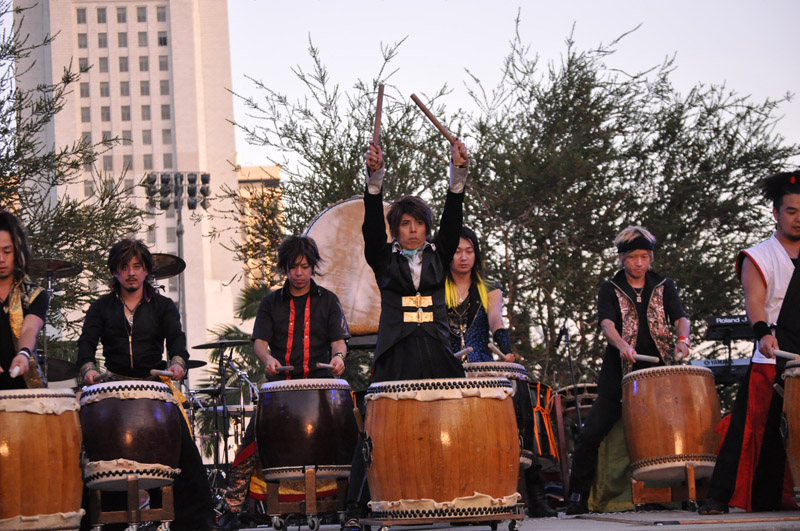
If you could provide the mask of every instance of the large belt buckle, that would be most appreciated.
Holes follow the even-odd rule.
[[[418,324],[429,322],[433,322],[433,312],[425,312],[421,310],[423,309],[419,309],[415,312],[404,312],[404,322],[414,322]]]
[[[418,294],[414,296],[406,296],[402,297],[402,305],[405,307],[411,307],[420,308],[429,307],[433,305],[432,296],[422,296]]]

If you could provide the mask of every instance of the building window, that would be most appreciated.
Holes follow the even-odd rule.
[[[129,64],[128,57],[119,57],[119,71],[122,72],[128,72],[129,70]]]
[[[168,71],[168,66],[169,62],[168,60],[168,56],[164,55],[163,56],[159,56],[159,70],[162,71]]]
[[[101,121],[106,122],[110,122],[111,118],[110,106],[102,106],[101,109]]]
[[[124,97],[126,97],[130,95],[130,91],[129,82],[127,81],[121,81],[120,84],[120,95]]]
[[[142,105],[141,108],[141,119],[147,121],[151,120],[151,109],[150,105]]]
[[[100,96],[103,97],[109,97],[110,95],[110,86],[109,82],[100,82]]]
[[[162,143],[166,145],[171,145],[172,143],[172,133],[171,129],[163,129],[162,132]]]
[[[97,8],[97,23],[101,24],[105,24],[106,22],[106,8]]]
[[[81,138],[82,142],[88,145],[92,144],[91,136],[91,132],[83,132]]]
[[[81,110],[81,122],[85,123],[89,123],[91,120],[91,116],[90,107],[82,107]]]
[[[85,197],[90,197],[94,195],[94,182],[90,179],[88,179],[84,181],[84,193]],[[90,164],[90,168],[91,170],[91,166]]]
[[[131,119],[131,115],[130,106],[126,105],[122,106],[121,107],[121,120],[124,121],[130,121]]]
[[[89,87],[89,83],[84,82],[80,82],[80,97],[83,98],[88,98],[90,95]]]
[[[89,71],[89,65],[88,58],[82,58],[84,57],[78,59],[79,67],[79,72],[84,73]]]
[[[109,155],[105,155],[104,157],[103,155],[103,170],[106,171],[113,171],[113,157]]]
[[[171,292],[177,292],[178,288],[178,278],[177,276],[173,276],[168,279],[168,290]]]
[[[146,7],[137,7],[137,21],[141,23],[146,22],[147,20],[146,11]]]
[[[160,83],[160,94],[163,95],[169,95],[170,93],[170,85],[169,80],[161,80]]]
[[[132,131],[128,130],[123,130],[122,133],[122,143],[125,147],[126,146],[132,145]]]
[[[166,231],[166,235],[167,243],[174,243],[177,241],[176,232],[176,228],[174,227],[167,227]]]
[[[152,154],[147,154],[143,155],[143,169],[146,170],[152,170],[153,168],[153,158]]]
[[[173,205],[170,205],[168,209],[166,211],[165,217],[168,218],[174,219],[176,217],[176,213],[175,209]]]
[[[111,132],[112,131],[103,131],[102,134],[102,140],[103,142],[107,142],[111,140],[112,137]]]
[[[107,33],[98,33],[98,48],[107,48],[108,44]]]
[[[149,69],[149,60],[148,56],[140,56],[139,59],[139,71],[142,72],[147,72]]]
[[[157,21],[160,22],[166,22],[166,6],[158,6],[156,7],[157,13]]]
[[[163,120],[167,120],[171,119],[171,116],[170,105],[168,104],[164,105],[161,105],[161,119]]]
[[[86,33],[79,33],[77,37],[78,44],[78,48],[80,49],[84,49],[88,48],[88,37]]]
[[[138,45],[141,47],[146,47],[147,45],[147,32],[138,32]]]
[[[133,159],[132,155],[123,155],[123,172],[131,171],[133,168]],[[124,184],[125,188],[125,191],[129,193],[129,190],[132,190],[133,186],[132,183],[132,179],[126,179]],[[128,181],[131,181],[129,186]]]
[[[156,242],[156,234],[154,228],[152,226],[148,228],[146,235],[146,240],[148,244],[155,244]]]
[[[127,32],[122,32],[118,33],[118,47],[122,48],[126,48],[128,45],[128,38]]]
[[[150,88],[149,81],[145,80],[141,81],[140,82],[140,95],[145,96],[149,96],[150,94]]]
[[[98,60],[99,73],[107,73],[109,70],[108,61],[108,57],[100,57]]]
[[[167,37],[167,32],[165,31],[159,31],[157,40],[158,42],[158,46],[167,46],[168,42]]]
[[[85,8],[79,8],[76,10],[77,20],[77,24],[85,24],[87,23],[86,10]]]
[[[143,145],[151,145],[152,143],[152,134],[151,130],[142,130],[142,137]]]
[[[172,169],[173,167],[173,158],[172,153],[164,153],[163,156],[163,165],[164,169]]]
[[[118,7],[117,10],[117,22],[120,23],[125,23],[127,22],[126,9],[125,7]]]

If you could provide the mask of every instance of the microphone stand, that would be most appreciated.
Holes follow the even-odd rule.
[[[566,318],[561,328],[555,345],[554,352],[558,348],[561,338],[564,337],[566,341],[566,345],[568,357],[568,363],[573,389],[576,411],[576,419],[579,427],[582,427],[582,422],[578,392],[578,388],[576,380],[572,355],[569,335],[567,327],[567,320]]]

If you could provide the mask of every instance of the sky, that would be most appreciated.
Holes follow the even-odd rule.
[[[259,98],[260,92],[246,75],[295,100],[307,94],[290,69],[296,66],[309,70],[308,39],[318,48],[334,82],[345,92],[359,79],[372,80],[382,63],[381,46],[406,39],[392,63],[398,71],[391,81],[404,94],[432,94],[445,83],[453,90],[443,101],[449,110],[474,109],[466,92],[467,69],[490,88],[500,80],[500,69],[515,33],[515,19],[519,13],[521,38],[544,62],[559,61],[565,50],[565,39],[572,33],[578,50],[589,50],[640,26],[616,46],[617,52],[605,61],[611,67],[634,73],[660,64],[675,54],[677,68],[671,77],[676,87],[684,93],[698,83],[723,85],[758,102],[768,98],[776,99],[800,89],[800,35],[800,0],[744,0],[672,0],[668,2],[615,0],[536,1],[416,0],[359,2],[346,0],[293,2],[266,0],[228,0],[232,64],[232,89],[239,94]],[[800,95],[779,109],[784,117],[775,129],[789,142],[800,143]],[[238,161],[244,166],[266,164],[268,152],[263,147],[249,146],[237,132]],[[246,115],[246,109],[237,101],[234,109],[236,122],[252,125],[256,122]]]

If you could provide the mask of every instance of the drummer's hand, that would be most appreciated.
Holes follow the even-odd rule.
[[[269,375],[274,376],[278,374],[278,370],[277,368],[281,366],[281,363],[275,358],[269,355],[266,364],[266,373]]]
[[[688,345],[684,342],[680,342],[676,344],[674,351],[676,361],[680,361],[686,359],[689,355],[689,350]]]
[[[100,375],[101,374],[97,371],[93,370],[88,370],[84,376],[84,383],[88,384],[89,385],[93,385],[98,382],[96,382],[96,380]]]
[[[624,347],[620,349],[620,357],[625,360],[627,360],[634,364],[636,360],[634,357],[637,353],[634,347],[627,343],[626,343]]]
[[[370,174],[375,171],[380,170],[383,166],[383,159],[381,147],[370,140],[368,150],[365,155],[366,165]]]
[[[345,368],[344,362],[340,356],[333,356],[330,362],[332,366],[331,372],[336,376],[340,375],[344,372]]]
[[[13,358],[11,364],[9,368],[9,373],[15,377],[21,376],[26,373],[29,369],[29,361],[27,357],[23,354],[19,354]],[[14,374],[16,366],[18,373]],[[4,370],[0,367],[0,374]]]
[[[462,167],[467,165],[469,157],[467,151],[465,144],[461,140],[457,139],[451,146],[451,160],[453,165],[457,167]]]
[[[173,363],[166,369],[172,373],[171,379],[174,381],[182,380],[185,375],[185,371],[181,365],[177,363]]]
[[[778,343],[776,337],[771,334],[767,334],[762,337],[758,342],[758,349],[765,357],[770,358],[774,358],[775,356],[774,349],[779,349]]]
[[[511,352],[509,353],[504,355],[503,360],[505,362],[511,363],[515,363],[518,357],[515,353]]]

